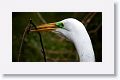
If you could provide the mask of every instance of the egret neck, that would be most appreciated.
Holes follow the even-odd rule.
[[[73,42],[77,50],[80,60],[80,62],[95,62],[95,57],[92,45],[90,38],[86,30],[83,30],[79,31],[79,33],[76,33],[79,35],[74,36],[74,38]],[[84,33],[84,34],[83,35],[83,33]],[[82,35],[81,36],[81,34],[82,34]]]

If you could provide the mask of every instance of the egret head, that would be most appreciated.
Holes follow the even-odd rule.
[[[37,27],[37,30],[34,29],[30,30],[34,32],[39,31],[54,31],[63,35],[69,39],[73,41],[73,39],[72,39],[74,35],[76,38],[76,35],[79,31],[80,33],[80,26],[82,30],[83,27],[84,29],[82,22],[81,24],[78,20],[71,18],[67,18],[69,19],[65,19],[61,21],[52,23],[44,24]]]

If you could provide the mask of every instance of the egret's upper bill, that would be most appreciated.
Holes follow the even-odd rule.
[[[38,26],[37,25],[37,29],[31,29],[30,31],[34,32],[39,31],[49,31],[54,30],[58,28],[63,28],[64,26],[62,22],[54,22],[56,23],[51,23],[45,24]]]

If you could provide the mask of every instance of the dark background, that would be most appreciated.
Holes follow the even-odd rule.
[[[47,23],[60,21],[67,18],[75,18],[82,22],[85,25],[88,32],[92,41],[93,46],[95,54],[96,60],[97,62],[101,62],[102,60],[102,13],[100,12],[13,12],[12,15],[12,60],[13,62],[17,62],[18,60],[18,55],[21,41],[23,33],[25,28],[29,22],[29,18],[31,17],[33,21],[36,25],[44,24],[46,21]],[[77,53],[73,43],[72,43],[66,39],[52,32],[41,32],[43,42],[46,54],[47,61],[50,62],[75,62],[79,61]],[[41,50],[41,47],[38,34],[29,32],[31,33],[26,35],[23,45],[22,50],[20,57],[20,62],[42,62],[44,61],[43,56],[40,50]]]

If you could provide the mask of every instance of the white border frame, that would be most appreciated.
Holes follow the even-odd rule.
[[[13,0],[12,2],[7,1],[7,4],[5,0],[1,3],[0,4],[0,10],[2,10],[1,13],[0,18],[2,19],[1,24],[2,29],[0,29],[0,33],[1,39],[0,44],[0,73],[7,74],[114,74],[114,5],[112,1],[113,0],[89,0],[85,1],[81,0],[44,0],[29,0],[29,3],[28,0],[20,1],[22,0]],[[22,12],[20,11],[25,12],[102,12],[102,62],[12,62],[12,12]]]

